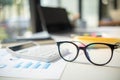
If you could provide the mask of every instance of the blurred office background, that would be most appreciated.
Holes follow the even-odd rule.
[[[113,27],[120,26],[120,0],[35,0],[33,1],[37,1],[40,6],[55,7],[60,7],[65,8],[68,14],[70,20],[73,25],[75,25],[75,28],[93,28],[100,27],[109,26]],[[30,0],[0,0],[0,39],[2,39],[10,37],[14,37],[19,36],[28,35],[32,33],[33,33],[33,29],[36,27],[31,25],[31,14],[30,9],[32,5],[30,5]]]

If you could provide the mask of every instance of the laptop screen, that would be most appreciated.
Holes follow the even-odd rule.
[[[69,20],[68,17],[67,11],[63,8],[59,8],[49,7],[41,7],[42,12],[46,23],[46,25],[48,32],[57,32],[68,31],[72,29],[72,25],[71,25]],[[40,13],[39,15],[41,15]]]

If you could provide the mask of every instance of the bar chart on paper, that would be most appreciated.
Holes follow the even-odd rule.
[[[58,80],[60,77],[65,67],[66,63],[64,61],[60,60],[57,61],[52,63],[38,61],[32,60],[24,59],[17,57],[10,56],[12,55],[10,54],[4,49],[5,50],[0,50],[0,76],[7,77],[25,78],[43,79],[46,80],[47,78],[47,80],[51,79]],[[33,76],[30,76],[31,75]]]
[[[29,61],[25,63],[23,62],[19,62],[13,66],[13,68],[17,68],[30,69],[48,69],[51,64],[49,63],[36,62],[34,62],[30,61],[29,63]]]

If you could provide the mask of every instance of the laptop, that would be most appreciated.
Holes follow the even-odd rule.
[[[41,8],[41,9],[43,13],[44,18],[46,22],[46,26],[48,30],[49,33],[59,33],[68,32],[72,30],[73,28],[73,24],[72,26],[68,18],[68,14],[66,10],[63,8],[58,7],[39,7],[39,11],[40,9]]]

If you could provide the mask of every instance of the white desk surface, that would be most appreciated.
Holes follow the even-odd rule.
[[[67,65],[62,75],[60,80],[120,80],[120,68],[116,68],[110,67],[101,66],[89,65],[85,64],[71,63],[67,63]],[[12,78],[0,77],[0,80],[31,80],[29,79],[22,79]],[[116,32],[118,35],[119,36],[118,32],[119,32],[120,28],[119,29],[119,30],[117,28],[116,30],[111,32],[112,35],[112,32]],[[62,38],[62,40],[64,40],[67,38]],[[112,28],[111,30],[113,30]],[[117,30],[117,32],[115,31]]]
[[[83,64],[69,63],[66,68],[62,77],[61,80],[120,80],[120,68],[115,68],[105,67],[90,65]]]

